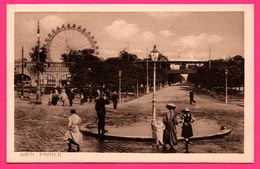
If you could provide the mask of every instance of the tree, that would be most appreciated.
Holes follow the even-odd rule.
[[[229,58],[228,62],[227,60],[227,65],[229,72],[229,80],[228,82],[229,86],[234,87],[239,87],[244,85],[244,58],[242,56],[238,55],[237,55],[232,58]]]
[[[45,68],[45,64],[47,56],[47,52],[46,47],[45,45],[39,49],[39,47],[37,44],[36,46],[32,48],[32,52],[28,53],[30,54],[31,61],[34,62],[33,66],[31,68],[31,72],[35,75],[37,75],[37,84],[39,87],[39,81],[38,83],[39,77],[39,76],[43,71],[44,73]]]
[[[197,72],[188,76],[188,81],[189,81],[195,84],[195,86],[201,86],[209,90],[214,91],[221,89],[221,87],[223,91],[225,87],[225,71],[227,68],[228,72],[228,86],[231,87],[239,87],[244,84],[244,59],[241,55],[236,55],[225,60],[221,59],[213,60],[211,63],[211,69],[208,69],[208,65],[204,65],[204,66],[198,68]]]
[[[104,61],[103,71],[106,78],[105,79],[104,83],[113,86],[113,90],[117,89],[118,87],[118,72],[122,70],[122,88],[128,95],[128,91],[132,90],[133,92],[133,87],[137,86],[137,82],[142,83],[141,81],[144,79],[140,80],[143,75],[143,71],[140,65],[135,64],[135,61],[139,59],[137,55],[129,53],[125,51],[121,51],[123,52],[120,52],[119,56],[114,58],[108,58],[108,59]]]
[[[87,49],[86,50],[78,51],[70,51],[69,54],[62,54],[62,59],[64,62],[68,62],[69,70],[71,74],[71,83],[73,86],[82,87],[98,85],[102,84],[102,82],[104,77],[102,73],[102,69],[103,65],[102,60],[96,56],[94,56],[92,51],[91,51]]]

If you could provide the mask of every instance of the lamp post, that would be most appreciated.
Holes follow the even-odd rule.
[[[148,59],[145,61],[147,61],[146,64],[147,69],[146,70],[146,79],[147,77],[146,82],[147,82],[146,87],[146,93],[149,94],[150,93],[149,88],[149,70]]]
[[[123,102],[122,101],[121,92],[121,82],[122,84],[121,80],[122,76],[122,72],[123,71],[119,70],[119,92],[118,90],[119,96],[119,103]]]
[[[41,63],[40,62],[40,51],[41,53],[40,46],[40,24],[38,19],[37,28],[37,46],[38,50],[37,57],[37,64]],[[41,86],[40,82],[41,84],[40,79],[41,81],[40,77],[40,73],[38,69],[37,71],[37,88],[38,92],[37,93],[37,97],[36,95],[38,102],[41,98]]]
[[[228,69],[225,69],[225,102],[227,105],[228,101]]]
[[[154,49],[150,52],[151,54],[151,58],[154,63],[153,74],[153,93],[152,108],[152,120],[155,121],[156,119],[156,63],[158,59],[159,53],[158,49],[157,51],[155,44],[154,46]]]
[[[22,70],[21,83],[21,98],[25,97],[24,96],[24,49],[22,45]]]

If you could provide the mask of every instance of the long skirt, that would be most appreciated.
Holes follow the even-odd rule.
[[[177,133],[175,127],[174,128],[173,124],[169,124],[171,125],[167,125],[166,129],[164,131],[164,137],[163,135],[164,139],[164,144],[168,144],[173,147],[173,146],[178,144]]]

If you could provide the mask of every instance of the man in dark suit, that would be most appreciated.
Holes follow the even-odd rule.
[[[194,99],[194,95],[193,90],[190,90],[189,95],[190,100],[190,104],[196,103]]]
[[[113,108],[116,109],[117,109],[117,104],[119,100],[119,95],[118,97],[117,92],[114,92],[112,96]]]
[[[109,103],[110,102],[106,99],[105,95],[104,97],[99,95],[96,101],[95,109],[96,109],[98,120],[98,132],[99,136],[104,136],[105,130],[105,118],[106,110],[105,105],[108,105]]]

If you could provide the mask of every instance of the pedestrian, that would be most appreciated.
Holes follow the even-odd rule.
[[[57,105],[57,104],[59,100],[59,96],[56,92],[56,90],[51,93],[53,93],[49,101],[49,105],[55,105],[53,106]]]
[[[189,143],[189,138],[193,136],[193,132],[191,122],[192,124],[195,120],[190,112],[191,111],[187,108],[186,108],[181,111],[181,112],[185,113],[181,116],[179,117],[183,120],[182,133],[181,131],[181,136],[184,137],[185,143],[185,145],[186,153],[190,152],[188,150],[188,145],[190,142]]]
[[[41,93],[39,89],[37,89],[36,94],[36,101],[41,101]]]
[[[74,94],[72,88],[70,91],[69,89],[67,94],[70,106],[74,105],[73,104]]]
[[[165,113],[163,120],[164,126],[165,124],[164,137],[164,145],[166,146],[168,144],[170,145],[171,149],[174,149],[174,146],[178,144],[177,133],[176,126],[178,123],[176,113],[175,111],[176,105],[172,104],[167,104],[166,107],[168,110],[169,111]]]
[[[95,90],[97,91],[93,91],[92,96],[94,99],[95,102],[97,99],[101,94],[101,93],[100,89]]]
[[[117,109],[117,104],[119,100],[119,98],[116,91],[115,91],[112,96],[113,108],[116,109]]]
[[[80,94],[80,104],[83,105],[84,101],[84,95],[82,91]]]
[[[163,122],[161,117],[158,117],[154,123],[153,124],[153,129],[154,137],[156,141],[157,148],[159,148],[159,146],[164,146],[163,135],[165,127],[164,123]]]
[[[194,94],[193,90],[190,90],[189,95],[190,100],[190,104],[196,103],[194,99]]]
[[[109,102],[106,97],[104,97],[101,95],[100,94],[97,98],[95,108],[97,113],[98,123],[98,132],[99,136],[104,136],[105,131],[106,133],[105,126],[105,118],[106,110],[105,105],[108,105],[109,103]]]
[[[80,144],[82,140],[82,133],[80,131],[79,126],[81,123],[81,118],[77,115],[75,110],[73,108],[71,111],[71,116],[69,116],[68,121],[69,121],[68,126],[68,128],[65,134],[64,138],[67,142],[68,146],[68,152],[71,152],[72,150],[72,145],[76,145],[77,146],[77,150],[75,151],[79,152],[80,150]]]
[[[68,97],[65,90],[66,89],[62,89],[60,96],[60,100],[62,101],[63,105],[64,107],[65,105],[65,104],[68,99]]]

